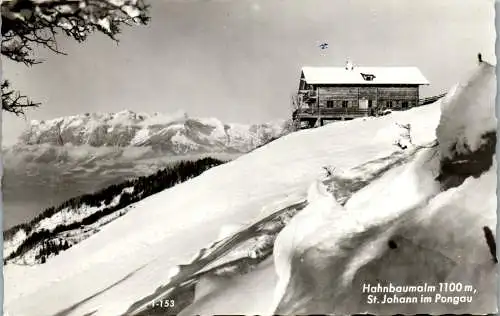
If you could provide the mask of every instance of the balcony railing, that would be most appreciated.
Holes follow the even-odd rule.
[[[425,98],[420,99],[419,98],[418,105],[425,105],[436,102],[438,100],[442,98],[446,95],[446,93],[442,93],[442,94]]]
[[[303,116],[360,116],[365,116],[370,113],[370,109],[348,108],[309,108],[307,109],[297,109],[296,115]]]

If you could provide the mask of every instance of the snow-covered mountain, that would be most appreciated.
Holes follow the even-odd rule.
[[[225,160],[232,159],[288,132],[288,123],[284,121],[253,125],[233,124],[225,124],[216,119],[206,119],[190,118],[184,113],[176,113],[172,115],[136,113],[129,111],[124,111],[117,113],[97,113],[72,116],[43,121],[33,121],[14,146],[3,149],[4,185],[3,195],[5,208],[4,219],[4,229],[31,219],[45,208],[56,205],[72,197],[95,191],[128,178],[149,175],[179,160],[190,160],[208,156]]]
[[[479,314],[496,313],[496,258],[491,246],[496,226],[496,164],[493,158],[496,141],[496,123],[494,103],[496,84],[493,66],[483,62],[474,74],[437,103],[377,118],[363,118],[330,124],[319,128],[292,133],[225,164],[211,169],[200,176],[140,201],[123,216],[104,227],[101,231],[41,265],[25,266],[7,265],[4,270],[5,308],[9,315],[146,315],[150,311],[185,315],[210,314]],[[427,293],[432,302],[428,304],[369,304],[367,293],[363,293],[364,283],[373,286],[407,286],[460,283],[464,290],[459,293],[442,291]],[[400,125],[411,126],[411,142],[406,150],[394,145],[401,133]],[[231,274],[221,267],[239,269],[237,273]],[[245,265],[230,264],[236,260],[245,260]],[[384,299],[382,293],[375,293],[378,300]]]
[[[263,124],[248,125],[238,124],[226,124],[215,118],[191,118],[184,112],[176,113],[172,115],[137,113],[128,110],[116,113],[90,113],[42,121],[32,121],[27,129],[20,137],[21,143],[25,145],[34,145],[47,144],[61,146],[68,144],[75,146],[88,145],[94,147],[107,147],[111,146],[122,147],[132,146],[137,147],[150,147],[154,150],[158,150],[164,153],[177,154],[208,152],[247,152],[282,134],[285,126],[285,121]]]

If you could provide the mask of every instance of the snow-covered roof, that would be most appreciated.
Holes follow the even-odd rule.
[[[409,84],[426,85],[430,83],[423,75],[417,67],[355,67],[351,70],[341,67],[303,67],[302,72],[308,84],[371,84]]]

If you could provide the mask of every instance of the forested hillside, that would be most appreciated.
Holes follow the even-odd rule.
[[[128,180],[116,185],[112,185],[102,190],[70,199],[58,206],[47,209],[28,223],[18,225],[4,232],[4,263],[13,261],[27,264],[44,263],[48,257],[53,256],[95,233],[104,225],[124,214],[130,209],[131,204],[197,176],[207,170],[224,162],[220,160],[211,158],[204,158],[194,161],[182,161],[174,164],[151,175]]]

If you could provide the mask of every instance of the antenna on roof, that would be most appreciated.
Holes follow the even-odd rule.
[[[483,62],[482,55],[483,54],[479,53],[477,54],[478,62],[481,63]]]

